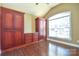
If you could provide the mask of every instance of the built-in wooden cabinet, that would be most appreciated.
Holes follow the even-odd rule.
[[[4,50],[9,49],[7,48],[12,48],[16,46],[18,46],[24,44],[24,13],[13,10],[7,8],[1,7],[0,10],[1,8],[0,15],[0,36],[1,44],[0,42],[1,46],[1,49]]]
[[[46,25],[47,25],[46,19],[38,17],[37,17],[35,21],[36,21],[36,32],[38,32],[38,39],[41,40],[46,39],[47,35],[47,29]]]
[[[0,9],[0,55],[1,53],[1,7]]]
[[[27,44],[32,43],[33,39],[32,41],[32,33],[26,33],[24,34],[25,44]]]
[[[34,33],[33,34],[33,42],[38,41],[38,32]]]
[[[24,33],[24,13],[20,12],[10,9],[2,7],[0,7],[0,54],[2,50],[3,51],[4,51],[10,48],[16,47],[24,44],[28,44],[34,42],[44,39],[46,39],[46,20],[43,18],[36,18],[35,22],[36,20],[36,32],[34,33]]]
[[[26,33],[24,34],[25,44],[30,44],[30,43],[38,41],[38,33]]]

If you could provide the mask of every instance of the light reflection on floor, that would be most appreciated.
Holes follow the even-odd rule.
[[[67,52],[69,52],[69,50],[62,47],[56,46],[58,45],[54,45],[50,43],[49,42],[48,51],[49,52],[48,55],[51,56],[61,56],[66,55],[64,56],[69,55],[71,55]],[[52,51],[53,51],[53,52],[52,53]]]
[[[75,55],[79,56],[79,47],[77,50],[77,48],[64,45],[52,42],[52,43],[48,41],[42,41],[28,46],[26,46],[22,48],[16,49],[12,51],[7,52],[2,54],[2,56],[75,56],[73,55],[77,56]]]

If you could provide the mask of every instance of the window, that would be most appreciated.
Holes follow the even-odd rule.
[[[49,26],[48,32],[49,30],[48,34],[50,34],[47,36],[51,37],[62,38],[71,39],[71,34],[70,36],[71,31],[70,33],[71,27],[71,21],[70,23],[71,17],[71,12],[69,11],[65,11],[67,12],[60,13],[53,16],[48,19],[48,26],[49,24],[48,28]]]

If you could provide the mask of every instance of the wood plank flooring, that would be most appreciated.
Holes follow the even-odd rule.
[[[3,53],[2,52],[2,56],[79,56],[79,48],[77,48],[65,45],[60,44],[53,42],[46,41],[42,41],[31,45],[26,46],[22,48],[14,49],[14,50]]]

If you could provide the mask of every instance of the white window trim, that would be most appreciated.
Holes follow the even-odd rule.
[[[65,16],[69,16],[70,15],[70,35],[71,37],[70,40],[72,40],[72,26],[71,25],[72,25],[72,20],[71,19],[72,17],[71,11],[65,11],[65,12],[59,13],[53,16],[48,18],[48,23],[51,19],[55,18],[55,19],[59,17],[60,18],[59,15],[61,15],[61,14],[65,14],[65,16],[64,15],[60,17],[65,17]],[[60,39],[66,39],[66,38],[59,38],[59,37],[55,37]],[[58,17],[55,17],[56,15],[58,15]],[[48,30],[48,33],[49,33],[49,30]],[[49,34],[48,34],[48,37],[49,37]],[[65,14],[66,12],[67,14]],[[52,37],[52,38],[54,38]],[[68,14],[69,13],[69,14]],[[68,39],[67,40],[68,40]]]

